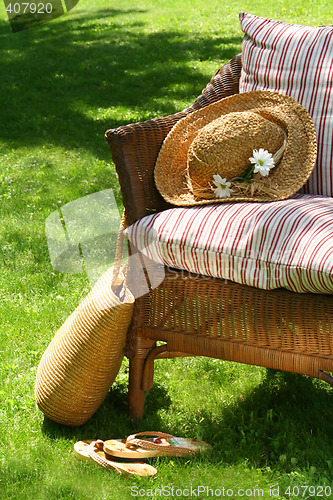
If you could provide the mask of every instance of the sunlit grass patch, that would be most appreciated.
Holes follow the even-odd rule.
[[[82,0],[70,13],[40,27],[13,34],[3,8],[0,23],[1,64],[0,177],[0,297],[0,497],[6,499],[133,499],[131,487],[160,489],[167,485],[179,489],[205,485],[216,491],[222,488],[263,489],[265,499],[270,497],[271,488],[280,486],[279,498],[288,498],[287,487],[295,485],[331,485],[333,475],[333,456],[331,442],[333,401],[330,387],[319,381],[231,362],[202,358],[160,360],[155,363],[155,385],[146,398],[146,411],[143,419],[134,424],[129,418],[127,404],[128,360],[124,360],[119,374],[105,402],[91,419],[81,427],[68,428],[45,419],[35,405],[33,390],[38,363],[53,335],[90,289],[86,274],[63,274],[52,269],[45,231],[45,220],[55,210],[79,198],[106,189],[113,189],[120,213],[122,209],[121,195],[114,165],[103,135],[106,129],[175,112],[190,105],[220,66],[241,50],[242,37],[237,14],[242,10],[295,23],[315,25],[331,23],[331,2],[246,1],[230,4],[216,0],[191,0],[166,2]],[[190,460],[157,458],[151,462],[159,471],[154,479],[123,478],[74,457],[73,445],[78,439],[124,437],[138,430],[158,430],[206,440],[214,446],[211,455]]]

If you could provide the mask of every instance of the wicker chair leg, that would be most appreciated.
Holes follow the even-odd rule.
[[[145,392],[141,388],[141,383],[143,364],[140,371],[140,364],[138,359],[135,358],[130,360],[129,365],[129,387],[128,398],[129,410],[130,416],[134,419],[142,417],[144,412],[144,398]]]
[[[144,411],[144,403],[145,391],[142,386],[143,376],[143,372],[145,361],[151,350],[155,345],[155,341],[144,339],[138,336],[136,339],[135,354],[136,355],[129,360],[129,386],[128,399],[130,416],[134,419],[143,417]]]
[[[325,381],[332,386],[333,386],[333,377],[329,374],[325,372],[321,371],[319,371],[319,373],[318,378],[323,380]]]

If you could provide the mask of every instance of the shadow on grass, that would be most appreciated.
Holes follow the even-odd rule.
[[[144,19],[144,11],[137,9],[111,9],[85,12],[77,11],[35,28],[12,34],[8,21],[0,21],[1,70],[0,89],[0,105],[2,113],[0,123],[0,152],[8,154],[0,189],[5,222],[1,237],[7,245],[0,261],[12,270],[27,266],[28,258],[33,273],[39,273],[45,263],[45,275],[52,273],[47,252],[44,225],[46,217],[58,207],[86,195],[112,187],[121,210],[121,196],[109,149],[104,139],[105,130],[119,125],[179,111],[180,102],[190,105],[211,77],[200,70],[200,61],[217,60],[217,67],[241,50],[241,35],[230,39],[199,33],[194,37],[187,32],[162,30],[149,32]],[[58,275],[43,283],[43,292],[51,291],[55,282],[64,279]],[[12,223],[13,214],[18,214],[20,224]],[[28,238],[39,233],[39,237],[27,245]],[[13,242],[9,248],[6,242]]]
[[[289,373],[271,370],[267,370],[267,375],[261,384],[257,387],[245,398],[240,398],[230,406],[222,405],[214,418],[204,407],[199,415],[193,416],[190,411],[186,413],[186,425],[191,428],[191,435],[213,444],[213,453],[204,459],[211,464],[230,464],[244,463],[245,458],[252,468],[271,468],[289,473],[297,467],[298,470],[318,467],[322,469],[333,469],[333,451],[330,443],[333,432],[333,423],[331,417],[333,406],[332,392],[329,386],[320,381]],[[104,403],[92,418],[81,427],[71,428],[59,425],[46,419],[42,430],[52,438],[64,437],[74,439],[98,438],[105,439],[125,437],[134,432],[149,430],[157,430],[176,433],[179,421],[175,422],[175,429],[165,428],[165,423],[160,415],[160,410],[164,409],[168,410],[172,402],[170,395],[164,387],[156,384],[146,397],[145,416],[135,422],[128,416],[127,397],[127,390],[125,386],[113,388]]]
[[[330,386],[320,381],[299,375],[281,371],[267,370],[267,375],[261,384],[257,387],[245,398],[239,397],[232,406],[223,407],[218,418],[212,419],[209,414],[202,413],[205,423],[202,430],[202,438],[214,443],[214,461],[234,464],[247,458],[252,467],[273,467],[288,472],[292,471],[295,467],[307,469],[311,466],[333,467],[333,452],[330,444],[333,431],[333,423],[331,417],[333,406],[332,390]]]
[[[70,148],[84,148],[104,157],[109,153],[104,141],[104,130],[126,122],[126,118],[119,118],[119,109],[135,109],[142,120],[155,109],[157,113],[168,114],[175,111],[174,100],[192,100],[207,83],[207,76],[191,65],[191,61],[212,59],[227,60],[238,52],[241,44],[241,36],[229,39],[200,37],[192,38],[189,34],[174,31],[142,32],[145,23],[135,16],[143,11],[136,10],[104,9],[85,15],[80,13],[72,17],[63,16],[58,20],[33,29],[14,34],[8,32],[9,23],[0,23],[1,63],[2,71],[0,99],[3,114],[0,124],[0,138],[16,147],[48,144]]]
[[[165,429],[161,429],[161,421],[156,414],[159,409],[169,407],[171,400],[165,389],[157,384],[149,392],[149,401],[145,409],[145,418],[136,420],[136,422],[131,419],[128,412],[127,395],[127,387],[114,384],[105,400],[101,406],[96,412],[86,423],[79,427],[71,427],[58,424],[45,416],[43,423],[43,432],[52,438],[56,438],[63,437],[71,439],[78,439],[99,438],[104,440],[114,438],[123,438],[132,433],[145,430],[154,430],[161,430],[168,431]]]

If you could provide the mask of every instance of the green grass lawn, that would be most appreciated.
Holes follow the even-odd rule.
[[[153,495],[155,489],[162,489],[169,496],[185,498],[181,491],[190,488],[207,487],[214,491],[247,489],[246,498],[256,498],[255,489],[262,489],[266,498],[310,498],[321,493],[319,486],[332,486],[333,474],[332,420],[333,404],[332,389],[324,383],[293,375],[222,361],[199,358],[176,359],[156,362],[155,386],[147,395],[145,418],[135,424],[129,419],[127,411],[127,363],[126,359],[105,403],[83,427],[68,428],[45,419],[35,405],[33,390],[38,363],[52,336],[89,290],[89,281],[84,274],[60,274],[51,267],[45,232],[45,220],[58,207],[92,193],[112,187],[121,211],[121,199],[115,171],[104,137],[105,130],[126,123],[172,113],[189,105],[221,65],[241,50],[242,35],[237,15],[242,10],[291,22],[314,25],[332,23],[331,0],[304,2],[300,0],[267,2],[214,0],[153,1],[145,0],[82,0],[70,13],[42,26],[12,34],[3,4],[0,11],[0,107],[1,111],[0,128],[0,264],[1,268],[0,297],[0,499],[123,499]],[[79,439],[123,437],[138,430],[160,430],[178,435],[205,439],[214,446],[211,456],[188,460],[164,458],[151,460],[159,472],[154,479],[125,478],[74,457],[73,444]],[[205,490],[192,498],[213,497]],[[315,486],[316,490],[306,490],[301,486]]]

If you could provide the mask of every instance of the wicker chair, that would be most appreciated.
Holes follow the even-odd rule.
[[[127,337],[126,355],[129,359],[129,410],[132,418],[141,417],[144,411],[144,393],[153,386],[154,359],[181,356],[207,356],[288,371],[322,379],[333,385],[333,378],[327,372],[333,372],[333,299],[328,295],[300,294],[280,289],[269,291],[254,288],[220,279],[197,276],[195,280],[188,272],[166,269],[164,282],[136,300],[132,322]],[[237,55],[220,69],[193,104],[185,110],[170,116],[124,126],[106,131],[106,139],[110,147],[121,186],[127,226],[144,216],[170,208],[162,198],[154,185],[153,170],[161,144],[173,125],[180,119],[190,113],[224,97],[237,93],[241,69],[241,56]]]

